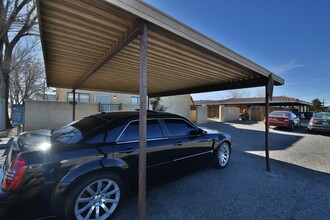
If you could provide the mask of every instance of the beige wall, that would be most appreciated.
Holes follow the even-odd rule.
[[[191,98],[190,95],[177,95],[179,96],[175,96],[161,97],[162,102],[160,104],[165,106],[167,108],[166,111],[171,113],[180,115],[187,118],[187,119],[192,120],[192,116],[191,112],[190,107],[192,104]]]
[[[139,94],[130,94],[114,93],[102,92],[83,90],[76,90],[76,93],[86,93],[90,94],[90,102],[94,104],[95,96],[99,94],[102,95],[106,95],[110,97],[111,104],[121,104],[119,103],[127,104],[131,104],[131,98],[132,96],[137,97],[139,97]],[[67,94],[70,92],[72,92],[72,89],[67,89],[57,88],[56,91],[56,96],[58,101],[67,101]]]
[[[225,122],[223,121],[228,121],[239,120],[240,109],[235,107],[225,107],[224,105],[220,105],[219,108],[219,120]]]
[[[55,129],[60,127],[72,121],[72,108],[73,106],[66,101],[47,101],[25,100],[25,121],[24,130],[28,131],[32,130],[43,129]],[[165,111],[181,115],[191,120],[191,112],[190,110],[191,100],[189,95],[184,95],[180,96],[164,97],[161,99],[163,100],[162,104],[169,109]],[[76,119],[78,119],[89,115],[99,113],[99,105],[95,103],[78,103],[76,106]],[[123,94],[117,94],[117,102],[126,100],[129,104],[131,101],[131,95]],[[121,110],[131,110],[138,109],[140,105],[121,104]],[[62,100],[67,98],[67,92],[70,92],[72,90],[67,90],[61,89],[61,93],[57,93],[58,98]]]
[[[161,97],[161,101],[162,100],[160,104],[167,108],[166,112],[177,114],[187,118],[191,121],[192,117],[190,107],[192,104],[191,95],[178,95],[180,96],[175,96]],[[95,95],[100,94],[105,95],[109,95],[111,98],[111,104],[121,104],[121,110],[134,110],[139,108],[139,105],[131,105],[131,97],[139,97],[139,94],[127,94],[115,93],[111,93],[92,91],[80,90],[76,90],[76,93],[86,93],[90,94],[90,102],[93,103],[95,98]],[[61,88],[56,91],[57,100],[62,101],[67,101],[67,94],[73,90],[69,89],[61,89]],[[151,107],[150,105],[150,109],[152,109]]]
[[[207,123],[208,119],[207,121],[207,106],[196,106],[196,123],[199,124]]]
[[[195,110],[191,110],[191,118],[192,116],[191,121],[195,123],[196,123],[197,119],[197,113],[196,108]]]
[[[25,100],[25,121],[24,130],[27,131],[41,129],[55,129],[67,124],[72,121],[72,105],[66,102],[45,101]],[[90,103],[78,103],[76,106],[76,119],[78,119],[89,115],[98,113],[99,108],[98,104]]]

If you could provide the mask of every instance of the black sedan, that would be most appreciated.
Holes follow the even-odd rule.
[[[309,133],[320,132],[326,132],[330,133],[330,113],[326,112],[316,112],[310,120],[308,124],[308,129]]]
[[[137,191],[138,179],[139,127],[138,112],[114,112],[93,115],[74,122],[57,130],[44,130],[24,133],[12,140],[11,146],[7,151],[6,158],[1,170],[0,209],[1,219],[7,218],[13,219],[17,218],[24,219],[45,217],[50,214],[56,215],[60,219],[106,219],[111,218],[121,205],[125,197]],[[183,117],[172,114],[148,111],[147,118],[147,182],[148,186],[159,184],[182,175],[211,162],[216,168],[223,168],[228,164],[231,153],[231,139],[230,135],[211,130],[202,130]]]

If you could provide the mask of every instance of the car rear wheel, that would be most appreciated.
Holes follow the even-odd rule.
[[[290,126],[290,130],[293,131],[295,126],[293,121]]]
[[[120,177],[113,173],[107,173],[103,172],[105,173],[100,173],[89,176],[78,182],[78,184],[74,186],[70,193],[66,202],[65,211],[65,215],[66,219],[109,219],[117,210],[125,197],[125,193],[123,181]]]
[[[229,161],[231,153],[231,149],[229,144],[227,142],[223,142],[215,149],[214,154],[214,166],[217,168],[221,168],[219,169],[226,167]]]

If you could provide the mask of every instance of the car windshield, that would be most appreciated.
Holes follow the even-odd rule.
[[[316,113],[314,117],[314,118],[323,119],[330,119],[330,113]]]
[[[288,112],[272,112],[271,111],[270,116],[277,116],[286,117],[290,117],[290,113]]]
[[[53,140],[57,140],[57,141],[69,144],[74,144],[79,142],[88,133],[104,125],[107,121],[101,118],[96,117],[94,116],[90,116],[77,121],[75,121],[61,128],[52,131],[52,136]]]

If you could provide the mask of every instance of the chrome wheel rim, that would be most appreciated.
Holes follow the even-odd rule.
[[[78,219],[106,219],[114,212],[117,207],[119,203],[120,197],[120,189],[117,183],[111,180],[107,179],[102,179],[94,182],[90,184],[81,192],[76,200],[74,209],[75,217]]]
[[[218,159],[220,166],[224,167],[228,163],[230,155],[230,151],[229,147],[227,143],[225,143],[221,145],[219,150],[218,153]]]

